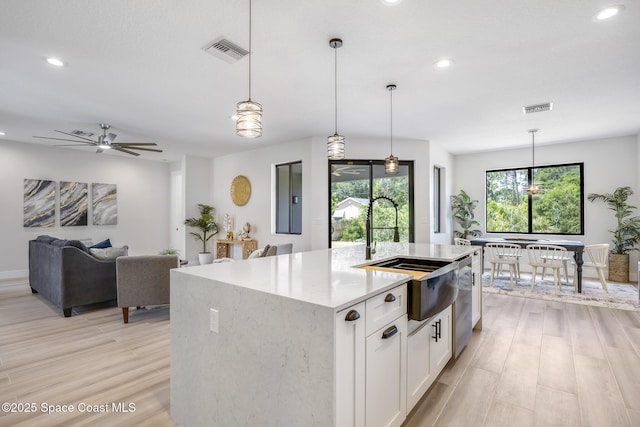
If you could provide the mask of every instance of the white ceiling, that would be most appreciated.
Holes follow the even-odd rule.
[[[540,128],[535,141],[542,144],[640,133],[640,4],[635,0],[621,0],[627,9],[608,21],[594,22],[595,12],[611,3],[607,0],[404,0],[397,6],[386,6],[379,0],[253,0],[253,63],[252,98],[264,106],[264,135],[258,139],[237,138],[231,117],[238,102],[248,97],[248,58],[231,65],[200,50],[203,46],[222,35],[248,49],[248,0],[1,0],[0,5],[0,126],[5,140],[53,145],[57,142],[34,139],[33,135],[58,136],[53,129],[99,132],[99,122],[111,123],[119,141],[156,141],[165,153],[143,153],[141,158],[172,161],[182,154],[213,156],[314,136],[323,138],[333,133],[334,52],[327,42],[333,37],[341,37],[345,43],[338,51],[339,132],[349,138],[389,139],[389,95],[384,86],[395,82],[393,138],[432,140],[454,154],[529,145],[529,128]],[[552,112],[523,115],[521,106],[551,101],[555,104]],[[441,57],[453,57],[453,67],[438,70],[433,64]],[[57,70],[43,60],[56,55],[68,64]]]

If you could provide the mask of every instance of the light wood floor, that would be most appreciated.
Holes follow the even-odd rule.
[[[441,426],[640,426],[640,313],[491,294],[484,294],[484,331],[474,333],[472,340],[455,363],[450,363],[407,420],[404,427]],[[132,311],[129,325],[122,324],[121,311],[114,307],[89,311],[67,318],[37,295],[32,295],[26,283],[0,282],[0,402],[36,403],[36,413],[7,414],[0,411],[0,426],[171,426],[169,393],[169,309]],[[78,412],[78,404],[109,405],[120,402],[135,405],[135,413],[100,413]],[[55,405],[72,404],[77,409],[72,413],[48,414],[41,412],[43,404]]]

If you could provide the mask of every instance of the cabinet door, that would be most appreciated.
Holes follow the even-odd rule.
[[[428,389],[435,379],[431,369],[430,352],[430,343],[432,332],[432,325],[435,320],[424,323],[407,338],[407,412],[408,414]]]
[[[365,331],[365,306],[364,302],[337,313],[335,319],[335,342],[336,347],[335,351],[336,367],[335,373],[336,419],[335,427],[365,427],[365,344],[366,340]]]
[[[435,377],[439,374],[451,358],[452,354],[452,329],[451,324],[452,314],[451,305],[444,310],[431,322],[430,329],[431,334],[430,349],[431,372]]]
[[[406,418],[406,336],[407,320],[405,316],[401,316],[370,335],[366,340],[366,427],[385,427],[400,426]]]
[[[477,324],[479,329],[481,329],[481,322],[479,326],[478,323],[481,318],[482,312],[482,274],[483,270],[482,255],[482,249],[478,248],[472,255],[472,326],[476,327]]]

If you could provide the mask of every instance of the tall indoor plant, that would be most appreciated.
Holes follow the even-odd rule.
[[[637,208],[629,204],[626,200],[634,193],[630,187],[617,187],[613,193],[606,193],[600,194],[592,193],[588,195],[588,199],[592,202],[598,200],[603,202],[610,209],[614,211],[617,223],[616,229],[610,231],[613,235],[613,247],[610,251],[609,260],[609,280],[619,282],[629,282],[629,252],[639,250],[635,247],[640,241],[640,217],[632,215]]]
[[[215,209],[211,206],[203,204],[198,204],[198,208],[200,213],[200,217],[193,217],[185,220],[185,225],[199,229],[201,233],[194,232],[190,232],[190,234],[203,243],[203,250],[199,254],[199,264],[209,264],[213,262],[213,254],[207,250],[208,241],[218,232],[218,228],[214,218],[214,213]]]
[[[478,200],[474,200],[463,190],[462,190],[456,195],[451,195],[451,208],[454,221],[462,230],[462,231],[454,229],[454,236],[466,239],[481,235],[481,230],[471,228],[475,226],[480,226],[480,223],[474,219],[474,211],[478,203]]]

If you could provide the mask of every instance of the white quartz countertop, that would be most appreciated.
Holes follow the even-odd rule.
[[[369,298],[410,280],[411,276],[405,274],[362,269],[356,267],[399,256],[446,261],[454,261],[472,253],[478,248],[465,246],[399,243],[378,243],[376,252],[369,261],[365,260],[365,245],[361,244],[342,248],[321,250],[261,258],[188,267],[172,270],[177,274],[191,275],[298,300],[331,308],[337,311]]]

